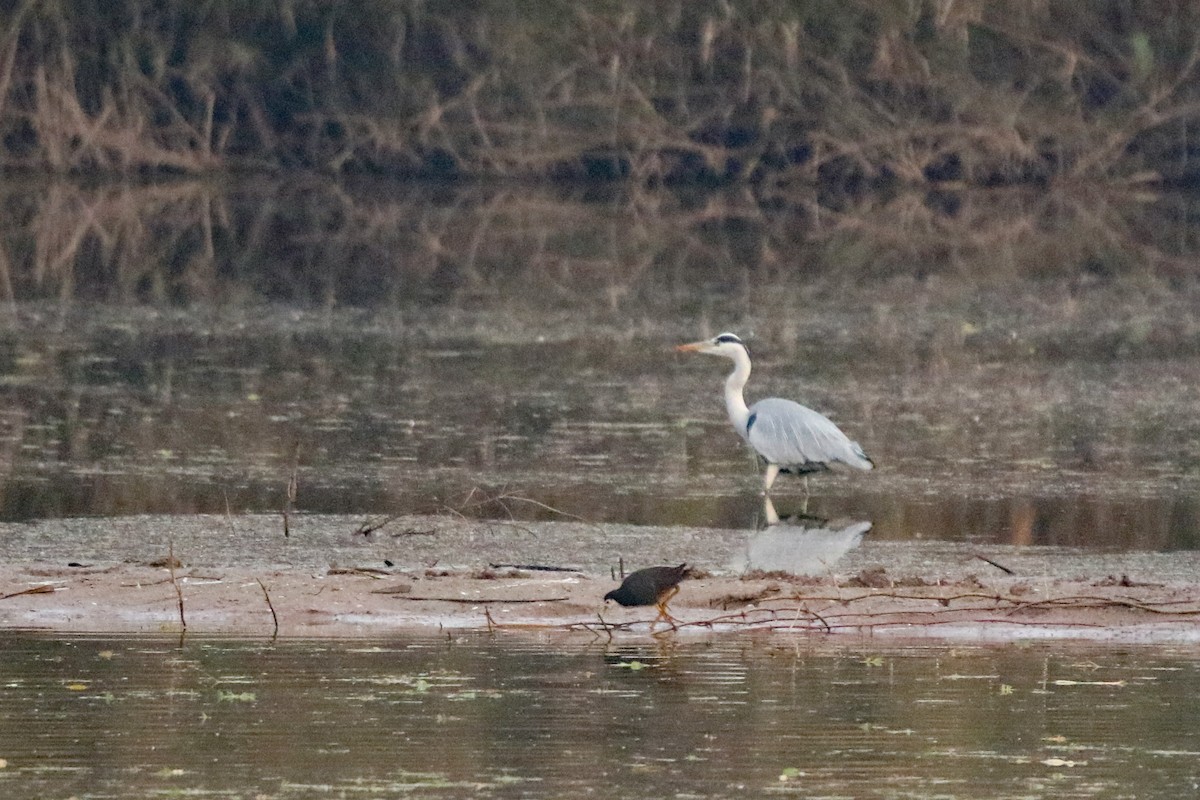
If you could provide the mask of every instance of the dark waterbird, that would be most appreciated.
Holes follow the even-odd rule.
[[[656,620],[675,621],[667,609],[667,603],[679,590],[678,584],[689,573],[686,563],[674,567],[666,566],[651,567],[638,570],[628,575],[617,589],[608,592],[604,597],[605,601],[614,600],[622,606],[641,606],[656,605],[659,614]]]
[[[748,407],[742,392],[751,372],[751,362],[747,346],[733,333],[723,333],[711,339],[677,346],[678,351],[710,354],[730,358],[736,366],[726,379],[724,393],[727,412],[735,430],[766,463],[763,479],[763,492],[769,492],[779,472],[788,472],[805,476],[807,490],[807,473],[828,469],[835,462],[861,470],[871,470],[874,464],[857,442],[852,441],[830,420],[820,413],[793,401],[780,398],[765,398]]]

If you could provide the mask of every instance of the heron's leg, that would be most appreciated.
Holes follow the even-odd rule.
[[[806,515],[810,498],[809,476],[807,472],[801,476],[803,493],[800,513]]]
[[[767,527],[778,524],[780,520],[775,507],[769,495],[764,492],[763,499],[764,515]]]
[[[765,470],[763,478],[763,491],[764,495],[769,492],[780,471],[779,465],[772,463],[768,463]]]

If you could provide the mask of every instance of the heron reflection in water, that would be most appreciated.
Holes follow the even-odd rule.
[[[711,339],[680,345],[676,349],[682,352],[697,352],[725,357],[734,361],[734,368],[725,381],[724,395],[727,412],[733,427],[766,464],[763,476],[763,494],[768,493],[780,472],[804,476],[807,494],[807,474],[828,469],[837,462],[859,470],[871,470],[874,464],[857,442],[852,441],[830,420],[820,413],[793,401],[780,398],[765,398],[748,407],[742,392],[751,372],[751,362],[747,346],[733,333],[722,333]]]
[[[735,555],[730,562],[730,568],[740,572],[759,570],[766,572],[784,572],[795,575],[823,575],[828,573],[832,566],[861,544],[864,536],[872,526],[872,522],[859,520],[824,520],[804,515],[781,520],[770,497],[763,496],[764,512],[767,528],[749,535],[743,552]]]

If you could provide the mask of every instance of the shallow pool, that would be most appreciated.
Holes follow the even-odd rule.
[[[239,798],[358,797],[744,797],[777,795],[829,798],[1185,797],[1200,789],[1200,664],[1191,650],[1010,646],[990,648],[912,648],[729,636],[702,641],[599,641],[471,636],[287,642],[156,638],[64,638],[6,632],[0,638],[6,656],[0,669],[0,794],[10,798],[138,798],[164,796]]]

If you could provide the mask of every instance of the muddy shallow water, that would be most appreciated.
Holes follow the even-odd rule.
[[[923,649],[860,643],[851,646],[730,639],[571,645],[533,639],[466,635],[357,641],[319,640],[278,644],[240,640],[87,637],[66,639],[5,633],[0,638],[6,656],[0,671],[0,789],[7,797],[140,797],[164,795],[248,798],[383,796],[470,797],[734,797],[788,795],[868,798],[1185,797],[1200,787],[1200,720],[1194,698],[1200,687],[1200,670],[1191,654],[1162,649],[1093,650],[1065,647]]]
[[[543,344],[534,325],[516,344],[480,332],[462,340],[448,330],[385,317],[336,316],[331,327],[303,314],[273,313],[252,321],[223,313],[201,328],[194,315],[124,314],[88,308],[71,312],[79,330],[50,333],[39,316],[12,330],[17,368],[31,360],[43,366],[8,378],[7,461],[2,507],[8,519],[63,516],[280,510],[294,468],[298,511],[352,513],[449,512],[494,519],[574,519],[642,525],[753,526],[760,517],[757,469],[727,424],[718,394],[726,363],[700,356],[684,359],[669,350],[689,330],[679,321],[639,335],[598,343],[583,329],[572,338]],[[831,474],[812,477],[808,514],[871,520],[874,538],[1084,546],[1111,549],[1187,549],[1197,546],[1200,363],[1193,359],[1131,360],[1105,364],[994,362],[963,342],[950,366],[912,373],[913,365],[862,357],[863,341],[819,359],[820,337],[788,349],[763,342],[749,390],[752,398],[772,390],[826,410],[867,448],[880,467],[871,474]],[[806,510],[798,483],[783,480],[775,495],[782,515]],[[43,367],[48,357],[63,365],[60,373]]]
[[[527,188],[241,184],[222,186],[182,184],[156,187],[25,187],[8,201],[22,212],[0,221],[9,302],[0,311],[0,513],[7,520],[101,515],[272,512],[284,507],[293,475],[297,512],[361,514],[449,513],[481,518],[747,529],[758,524],[757,470],[725,419],[719,392],[726,362],[674,353],[674,344],[730,329],[748,338],[755,361],[748,396],[791,396],[827,413],[866,448],[879,466],[872,474],[816,476],[806,509],[796,482],[778,484],[779,513],[870,521],[872,538],[1163,551],[1200,548],[1200,284],[1187,259],[1199,252],[1187,198],[1117,199],[1101,194],[963,193],[950,205],[917,194],[878,199],[853,210],[755,204],[738,195],[562,195]]]

